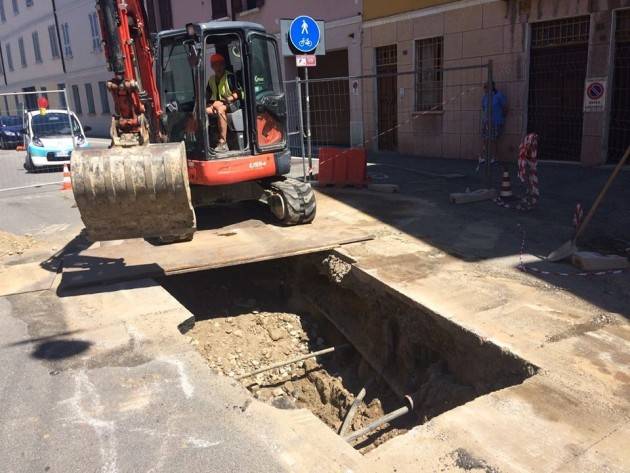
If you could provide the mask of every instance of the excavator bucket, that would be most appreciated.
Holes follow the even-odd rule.
[[[191,201],[191,195],[188,177],[185,148],[183,143],[166,143],[126,148],[114,147],[107,149],[89,149],[73,151],[71,159],[72,186],[76,202],[89,237],[93,241],[139,238],[152,238],[167,241],[191,239],[196,227],[195,216]]]

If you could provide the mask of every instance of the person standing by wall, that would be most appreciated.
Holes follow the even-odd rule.
[[[498,141],[502,135],[505,123],[505,119],[508,112],[507,99],[503,93],[497,90],[494,81],[490,84],[486,82],[484,85],[484,95],[482,99],[482,137],[484,141],[483,153],[482,157],[484,160],[488,154],[492,162],[498,159]],[[489,110],[489,97],[492,97],[492,105],[491,109],[492,117],[489,117],[488,108]],[[486,147],[486,139],[490,144],[490,151]]]

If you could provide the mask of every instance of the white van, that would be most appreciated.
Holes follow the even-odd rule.
[[[70,156],[74,145],[81,148],[90,147],[84,131],[91,131],[90,127],[83,128],[75,114],[70,111],[70,119],[66,110],[48,110],[43,114],[38,111],[31,111],[26,113],[25,140],[26,154],[24,168],[28,171],[55,166],[61,166],[70,162]],[[70,122],[71,120],[75,143],[70,130]]]

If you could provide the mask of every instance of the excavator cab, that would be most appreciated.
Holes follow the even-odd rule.
[[[165,243],[190,239],[196,229],[195,207],[247,200],[259,200],[268,204],[273,215],[284,225],[310,223],[315,215],[315,198],[309,184],[283,176],[289,173],[291,156],[287,146],[286,101],[282,83],[277,42],[260,25],[244,22],[209,22],[188,25],[183,29],[158,32],[155,47],[155,94],[152,104],[160,103],[156,121],[159,131],[150,130],[158,139],[135,146],[119,146],[115,140],[109,150],[74,151],[72,158],[74,194],[89,236],[93,241],[141,237]],[[220,82],[212,62],[213,57],[223,57],[224,74],[229,74],[229,89],[238,91],[226,105],[225,114],[207,113],[208,106],[212,101],[211,81]],[[227,129],[225,140],[228,145],[217,149],[222,125]],[[140,94],[148,84],[139,80]],[[114,115],[112,130],[120,124]]]

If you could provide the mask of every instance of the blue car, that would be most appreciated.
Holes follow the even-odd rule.
[[[24,127],[22,118],[15,116],[0,116],[0,149],[15,149],[18,145],[23,143],[23,131]]]

